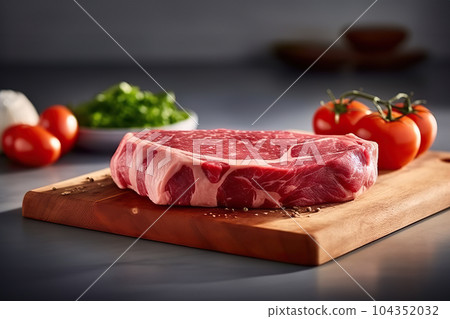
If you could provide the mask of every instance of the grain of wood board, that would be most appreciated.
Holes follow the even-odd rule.
[[[281,210],[251,209],[247,211],[236,209],[189,207],[174,206],[145,233],[142,238],[164,242],[277,261],[306,265],[320,265],[440,211],[450,206],[450,152],[428,152],[400,170],[380,172],[377,182],[370,190],[355,200],[339,204],[321,205],[318,212],[314,206],[311,211],[305,207],[288,211],[289,217]],[[23,202],[23,216],[39,220],[135,237],[140,236],[168,207],[155,205],[147,198],[140,196],[130,190],[122,190],[116,187],[109,174],[109,168],[26,192]]]

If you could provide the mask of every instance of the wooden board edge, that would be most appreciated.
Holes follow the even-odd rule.
[[[420,213],[413,215],[408,219],[399,219],[393,218],[387,219],[378,227],[379,231],[369,236],[365,236],[363,240],[359,240],[358,242],[350,240],[346,240],[342,237],[335,241],[327,241],[333,243],[333,245],[326,248],[323,245],[318,254],[319,265],[329,262],[331,260],[339,257],[363,247],[378,240],[381,240],[387,236],[398,231],[400,231],[416,223],[418,223],[432,216],[442,212],[450,207],[450,196],[447,202],[435,202],[430,208],[429,204],[424,202],[420,204],[419,208],[427,206],[427,210],[421,209],[417,209]],[[329,228],[325,228],[315,232],[315,235],[318,243],[326,241],[324,238],[330,237]],[[350,245],[343,244],[342,242],[350,243]],[[407,214],[407,211],[399,213]]]
[[[244,235],[233,238],[236,242],[232,249],[216,243],[200,242],[195,239],[197,234],[192,234],[195,229],[200,230],[204,227],[194,218],[188,220],[178,221],[178,225],[171,231],[184,230],[183,238],[168,238],[165,234],[165,224],[170,223],[172,228],[176,225],[174,218],[167,214],[156,223],[152,230],[142,236],[143,239],[195,248],[248,257],[308,266],[315,266],[319,264],[317,250],[311,238],[302,233],[294,233],[290,231],[276,231],[272,229],[256,229],[250,230],[244,225],[237,224],[233,225],[227,225],[227,232]],[[23,198],[22,217],[95,231],[100,231],[133,238],[139,237],[143,231],[139,231],[134,235],[130,235],[128,231],[121,230],[119,225],[115,228],[98,222],[99,218],[96,212],[99,206],[105,211],[108,204],[102,201],[98,202],[93,206],[76,201],[69,196],[64,199],[63,203],[57,201],[58,195],[33,191],[28,191]],[[76,218],[58,218],[59,214],[51,214],[56,210],[66,217],[71,215],[71,209],[75,203],[79,212]],[[277,246],[272,250],[278,253],[270,256],[261,252],[261,248],[265,249],[271,245]],[[37,214],[33,208],[42,201],[46,201],[46,209],[41,211]],[[221,232],[221,223],[214,223],[208,231]],[[195,227],[186,227],[185,222],[193,223]],[[300,244],[293,247],[287,243],[296,242]],[[273,243],[272,238],[278,238],[279,242]],[[194,240],[185,240],[188,238],[194,238]],[[229,240],[229,236],[223,240]],[[92,227],[93,223],[96,227]]]
[[[109,176],[110,174],[110,170],[109,168],[106,168],[84,174],[71,178],[61,181],[44,186],[37,188],[31,190],[31,191],[38,192],[44,192],[52,189],[53,187],[58,188],[62,188],[75,182],[80,183],[80,181],[86,180],[88,178],[98,178],[103,177],[107,175]]]

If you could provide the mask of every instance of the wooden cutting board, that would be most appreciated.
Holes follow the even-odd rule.
[[[315,206],[310,213],[306,207],[288,211],[289,217],[283,210],[227,210],[222,208],[172,207],[165,213],[168,207],[155,205],[147,197],[142,197],[130,190],[121,190],[115,186],[109,174],[109,168],[26,192],[23,202],[23,217],[135,237],[194,247],[259,258],[306,265],[319,265],[371,242],[444,209],[450,206],[450,153],[438,152],[429,152],[407,166],[397,171],[381,172],[376,184],[367,192],[355,200],[345,203],[320,206],[319,212]]]

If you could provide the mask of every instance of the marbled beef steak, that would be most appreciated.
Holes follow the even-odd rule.
[[[170,204],[213,207],[218,206],[233,207],[264,208],[301,206],[352,200],[375,183],[377,176],[377,164],[378,148],[376,143],[361,139],[351,134],[343,136],[327,136],[308,134],[292,131],[246,131],[218,129],[212,130],[177,131],[149,130],[125,135],[111,160],[110,167],[113,180],[121,188],[130,188],[143,196],[147,196],[156,204],[166,205]]]

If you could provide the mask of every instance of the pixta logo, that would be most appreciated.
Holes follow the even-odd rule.
[[[155,172],[170,163],[176,152],[183,153],[183,156],[191,156],[192,165],[201,165],[204,161],[220,162],[236,166],[249,166],[253,165],[264,166],[276,165],[293,169],[307,162],[314,162],[319,165],[325,164],[314,139],[298,141],[294,138],[261,139],[254,141],[247,139],[191,139],[192,146],[183,145],[184,151],[177,148],[173,148],[167,144],[173,136],[163,134],[159,131],[153,131],[146,129],[129,137],[126,143],[126,164],[129,168],[134,167],[137,171],[153,176]],[[267,148],[274,148],[278,150],[279,158],[268,158],[264,155]]]

